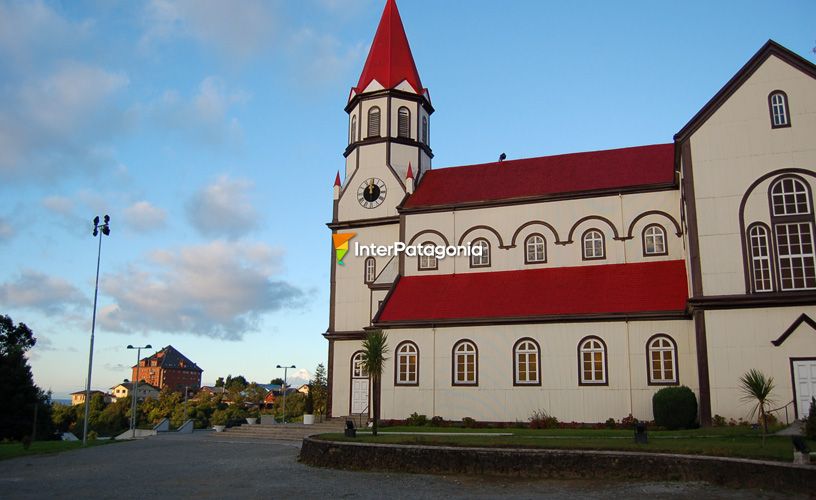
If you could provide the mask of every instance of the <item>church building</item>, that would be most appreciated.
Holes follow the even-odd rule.
[[[372,413],[370,379],[361,367],[361,343],[368,330],[379,327],[388,334],[389,353],[382,379],[382,419],[403,419],[415,412],[448,420],[524,421],[540,409],[562,421],[597,422],[629,416],[652,420],[652,395],[663,386],[686,385],[697,395],[701,424],[709,425],[713,416],[746,418],[750,407],[740,399],[739,378],[752,368],[774,377],[776,402],[802,419],[816,390],[816,261],[813,194],[816,176],[816,65],[769,40],[715,96],[672,138],[661,144],[432,169],[431,124],[434,106],[417,70],[395,1],[388,0],[362,72],[346,103],[349,130],[344,175],[336,175],[331,232],[349,245],[345,257],[332,246],[328,339],[329,413],[333,417]],[[422,252],[355,256],[354,247],[397,244],[423,249],[463,246],[480,251],[454,256]]]

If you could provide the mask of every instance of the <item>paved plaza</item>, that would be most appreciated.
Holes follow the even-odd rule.
[[[600,481],[562,481],[480,477],[446,476],[343,471],[314,468],[296,462],[300,443],[241,439],[226,436],[216,439],[206,431],[186,436],[168,435],[57,454],[25,457],[0,462],[0,498],[11,498],[296,498],[507,498],[638,498],[792,498],[773,492],[722,488],[703,483],[636,483]]]

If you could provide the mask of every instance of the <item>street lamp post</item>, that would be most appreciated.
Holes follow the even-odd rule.
[[[283,422],[285,425],[285,412],[286,392],[287,370],[290,368],[294,369],[296,365],[286,366],[277,365],[277,368],[284,368],[284,381],[282,389],[283,389],[283,394],[282,413]]]
[[[131,422],[132,438],[135,439],[136,423],[136,408],[137,390],[139,378],[140,366],[140,353],[141,349],[149,349],[153,347],[149,344],[142,346],[127,345],[127,349],[136,349],[137,351],[136,373],[133,379],[131,394],[132,401],[131,418]]]
[[[85,406],[83,428],[83,446],[87,445],[88,426],[92,369],[93,353],[98,290],[99,271],[100,267],[102,234],[107,236],[111,233],[109,228],[110,216],[104,215],[104,222],[100,225],[100,219],[97,215],[93,220],[94,225],[93,234],[94,237],[99,237],[97,266],[93,308],[92,327],[90,342],[88,368],[88,373],[86,381],[85,402]]]

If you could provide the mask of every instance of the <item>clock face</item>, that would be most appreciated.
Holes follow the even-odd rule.
[[[364,181],[358,188],[358,200],[361,205],[366,208],[375,208],[381,204],[384,200],[387,192],[385,183],[381,179],[375,178],[371,178]]]

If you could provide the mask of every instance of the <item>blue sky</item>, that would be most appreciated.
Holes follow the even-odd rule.
[[[112,216],[112,235],[103,241],[93,387],[107,388],[127,377],[135,356],[125,345],[149,343],[158,348],[171,344],[203,367],[205,384],[232,373],[263,382],[282,375],[276,364],[297,364],[304,379],[327,357],[328,286],[332,181],[343,165],[347,118],[343,110],[350,86],[356,84],[385,0],[236,1],[155,0],[142,2],[0,2],[0,286],[0,312],[31,326],[39,340],[30,357],[37,383],[60,397],[85,385],[97,243],[90,234],[90,219],[106,213]],[[502,151],[515,158],[667,142],[769,37],[814,62],[816,3],[811,1],[751,2],[598,2],[403,0],[398,3],[420,75],[433,100],[432,139],[436,167],[493,161]]]

